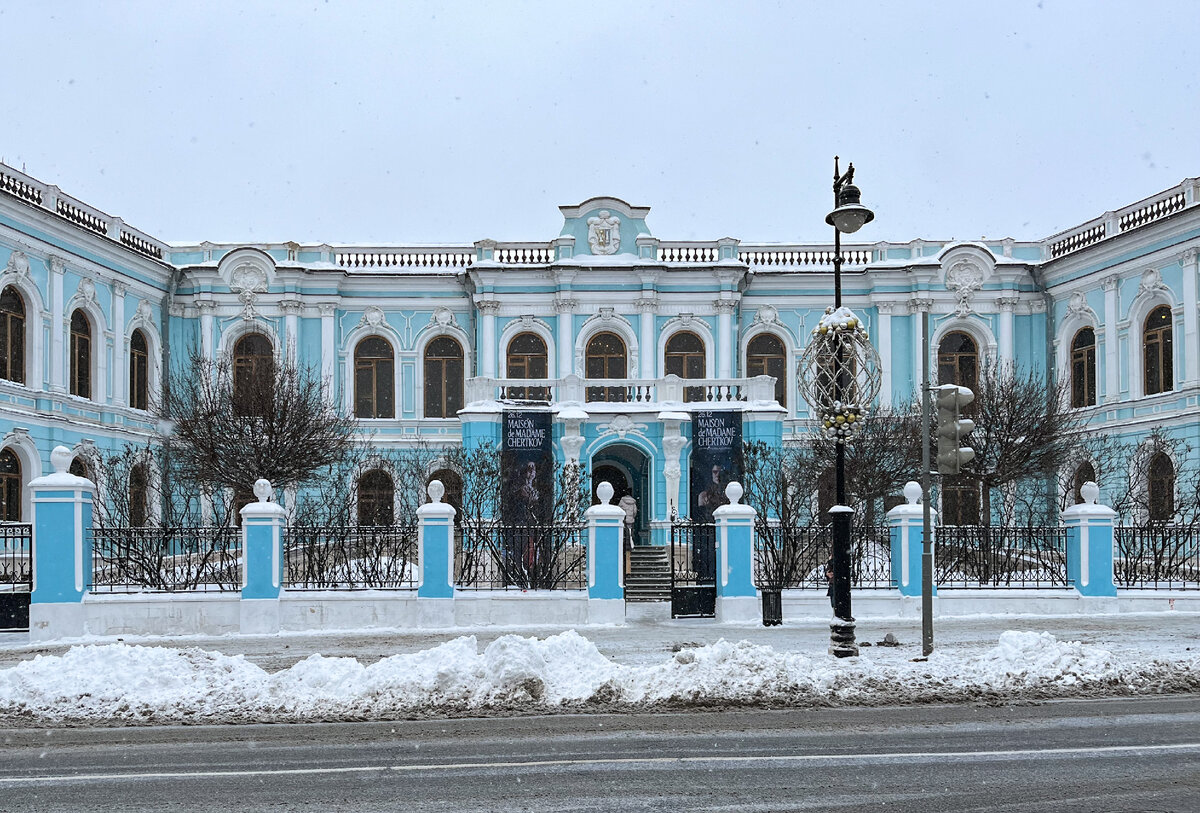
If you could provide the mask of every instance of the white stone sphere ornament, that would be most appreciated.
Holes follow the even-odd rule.
[[[828,308],[812,332],[810,341],[801,355],[798,367],[798,377],[801,393],[817,418],[819,431],[839,443],[843,443],[859,431],[880,389],[879,357],[869,340],[869,335],[861,320],[848,307]],[[841,374],[837,375],[839,352]]]

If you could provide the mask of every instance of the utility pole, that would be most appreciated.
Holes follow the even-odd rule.
[[[922,652],[925,657],[933,652],[933,620],[932,603],[934,562],[930,500],[930,444],[929,431],[931,412],[929,317],[928,311],[921,311],[922,325],[922,423],[920,435],[922,440],[922,467],[921,478],[923,513],[922,588]]]

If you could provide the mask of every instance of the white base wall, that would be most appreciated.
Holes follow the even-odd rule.
[[[669,602],[625,604],[623,600],[588,600],[586,592],[461,591],[452,599],[418,599],[412,591],[315,592],[284,592],[279,600],[242,600],[237,593],[181,594],[88,595],[81,603],[31,604],[30,641],[39,642],[93,636],[97,637],[253,634],[374,629],[451,629],[463,627],[520,626],[572,627],[592,624],[671,623]],[[1121,591],[1117,597],[1082,597],[1070,591],[946,590],[934,598],[934,617],[949,618],[976,615],[1085,615],[1148,612],[1200,612],[1200,591]],[[920,619],[921,599],[883,590],[853,592],[853,612],[857,619],[891,618]],[[829,600],[822,591],[787,590],[782,593],[784,622],[823,621],[832,617]],[[717,622],[761,624],[760,598],[718,599]]]

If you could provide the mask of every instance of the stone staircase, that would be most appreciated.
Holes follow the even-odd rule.
[[[671,567],[667,548],[662,545],[634,546],[629,552],[630,562],[630,570],[625,579],[625,598],[627,602],[669,602],[671,598]]]

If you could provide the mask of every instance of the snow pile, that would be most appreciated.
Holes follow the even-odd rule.
[[[512,635],[499,638],[481,651],[474,636],[462,637],[422,652],[392,656],[365,667],[353,658],[311,657],[273,675],[244,659],[198,649],[171,649],[120,644],[74,647],[62,656],[40,656],[0,672],[0,721],[159,723],[383,719],[414,714],[477,713],[744,705],[863,705],[969,700],[994,700],[1198,690],[1200,686],[1200,660],[1130,662],[1097,647],[1060,642],[1047,633],[1005,632],[993,649],[973,656],[938,651],[926,661],[914,662],[898,650],[865,650],[859,659],[839,660],[827,655],[776,651],[770,647],[725,641],[683,650],[655,665],[629,666],[613,663],[577,632],[570,631],[541,640]]]

